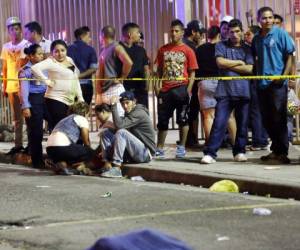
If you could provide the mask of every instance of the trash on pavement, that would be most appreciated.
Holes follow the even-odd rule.
[[[277,170],[282,169],[278,166],[268,166],[263,168],[265,169],[263,170]]]
[[[238,188],[237,184],[230,180],[224,180],[216,182],[209,188],[210,191],[217,192],[233,192],[238,193],[239,191],[239,186]]]
[[[227,236],[217,236],[217,241],[226,241],[231,239]]]
[[[143,182],[146,180],[141,176],[132,176],[130,179],[133,181],[139,181]]]
[[[264,208],[255,208],[254,207],[253,212],[254,215],[265,216],[271,215],[272,211],[270,209]]]
[[[104,194],[100,196],[103,198],[108,198],[112,196],[112,192],[107,192]]]

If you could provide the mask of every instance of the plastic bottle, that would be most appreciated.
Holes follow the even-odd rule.
[[[272,211],[270,209],[264,208],[255,208],[254,207],[253,212],[254,215],[265,216],[271,215]]]

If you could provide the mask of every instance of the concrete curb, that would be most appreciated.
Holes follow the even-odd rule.
[[[189,185],[196,186],[200,186],[204,188],[208,188],[214,183],[221,180],[225,179],[219,176],[195,174],[163,170],[145,168],[141,167],[131,166],[125,165],[122,170],[123,174],[129,177],[136,176],[142,176],[146,181],[161,182]],[[300,200],[300,187],[296,186],[253,180],[242,178],[231,177],[227,176],[226,179],[230,179],[236,183],[239,187],[241,193],[247,192],[248,194],[255,195],[272,197],[281,198],[289,198],[293,199]]]
[[[225,179],[229,179],[235,182],[239,187],[241,193],[245,192],[252,195],[266,196],[271,197],[300,200],[300,186],[291,185],[260,181],[241,177],[235,177],[215,175],[213,174],[205,175],[166,170],[145,168],[140,166],[124,165],[122,169],[123,175],[128,177],[137,176],[142,176],[147,181],[166,183],[180,184],[196,186],[205,188],[209,188],[215,182]],[[13,156],[8,156],[0,152],[0,163],[15,164],[30,166],[30,156],[23,154],[17,154]]]

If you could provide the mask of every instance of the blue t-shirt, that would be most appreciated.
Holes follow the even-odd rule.
[[[73,44],[69,46],[67,51],[67,55],[72,58],[75,64],[81,73],[84,72],[89,69],[97,69],[98,65],[97,64],[97,55],[95,49],[84,42],[80,40],[76,40]],[[91,80],[80,79],[80,84],[92,84]],[[90,78],[93,76],[91,75],[86,78]]]
[[[44,94],[46,91],[47,87],[43,82],[38,84],[37,85],[35,80],[30,80],[28,79],[33,79],[35,78],[31,70],[32,63],[30,61],[20,70],[19,74],[19,78],[23,78],[23,80],[20,80],[20,88],[19,93],[21,105],[22,110],[23,109],[32,107],[31,106],[29,99],[29,97],[30,93],[37,94]]]
[[[268,76],[277,75],[282,75],[284,71],[287,56],[292,54],[295,50],[294,44],[291,38],[288,33],[284,30],[280,28],[274,26],[264,37],[259,34],[255,35],[255,36],[252,42],[252,48],[256,61],[256,69],[257,75],[264,75]],[[272,80],[264,80],[266,79],[258,81],[260,88],[265,88],[271,84]]]
[[[215,49],[215,57],[222,57],[226,59],[235,60],[240,60],[245,62],[245,64],[254,64],[251,48],[247,44],[243,44],[239,47],[231,46],[229,41],[222,41],[217,43]],[[235,80],[223,81],[221,80],[218,82],[218,86],[216,90],[215,97],[218,98],[224,97],[239,98],[250,99],[250,80]],[[239,76],[242,74],[226,69],[219,69],[219,76]]]

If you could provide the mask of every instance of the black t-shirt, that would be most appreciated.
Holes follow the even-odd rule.
[[[196,55],[199,69],[196,72],[196,77],[208,77],[217,76],[219,75],[218,71],[218,67],[216,63],[215,52],[215,44],[209,43],[205,43],[197,48]]]
[[[133,64],[130,72],[128,76],[128,78],[144,78],[145,76],[145,72],[144,67],[145,65],[149,65],[149,60],[146,53],[146,50],[142,47],[138,45],[134,45],[130,47],[127,47],[124,43],[120,42],[120,43],[124,48],[127,53],[133,62]],[[145,89],[146,85],[146,81],[124,81],[124,86],[126,90],[143,89]]]
[[[196,45],[192,40],[191,42],[188,38],[184,37],[183,40],[183,42],[191,48],[195,53],[196,55],[196,51],[197,49]]]

